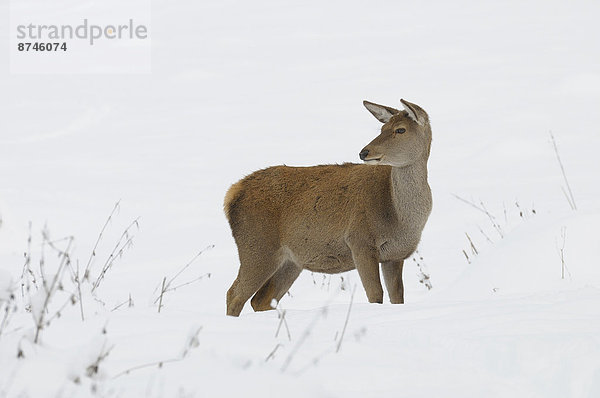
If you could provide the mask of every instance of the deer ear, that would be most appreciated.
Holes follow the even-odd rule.
[[[377,104],[367,101],[363,101],[363,105],[367,108],[374,117],[383,123],[387,123],[392,116],[400,112],[399,110],[389,107]]]
[[[407,112],[409,117],[413,120],[420,125],[425,125],[428,121],[428,116],[426,112],[422,108],[417,105],[401,99],[401,102],[404,108]]]

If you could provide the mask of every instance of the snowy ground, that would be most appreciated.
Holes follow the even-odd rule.
[[[9,75],[7,57],[0,56],[0,219],[0,397],[122,397],[285,396],[362,397],[366,396],[447,397],[600,397],[600,242],[599,167],[600,135],[599,4],[595,2],[374,2],[261,2],[152,2],[152,75]],[[395,106],[401,97],[421,105],[431,115],[434,140],[429,168],[435,206],[418,249],[431,276],[432,291],[418,282],[416,261],[405,266],[406,305],[368,305],[356,272],[328,277],[304,273],[280,304],[287,324],[281,325],[277,312],[253,313],[248,306],[238,319],[225,317],[225,293],[238,271],[237,253],[220,206],[227,187],[245,174],[272,164],[307,165],[358,160],[357,152],[377,134],[379,123],[360,105],[363,99]],[[85,269],[101,229],[118,200],[119,204],[92,257],[90,279],[81,284],[81,302],[67,303],[71,292],[79,296],[65,264],[62,290],[56,292],[43,319],[48,320],[68,303],[33,342],[45,297],[32,286],[28,294],[19,286],[25,258],[38,275],[41,258],[49,284],[64,257],[43,242],[43,231],[63,251],[74,236],[69,252],[72,268]],[[122,242],[132,237],[92,295],[91,288],[126,227],[139,217]],[[553,132],[578,210],[571,209],[561,189],[565,185],[548,132]],[[170,287],[194,281],[164,295],[160,314],[156,300],[163,282],[175,277]],[[455,196],[485,208],[494,216],[495,227],[486,214]],[[199,251],[211,245],[182,274],[176,275]]]

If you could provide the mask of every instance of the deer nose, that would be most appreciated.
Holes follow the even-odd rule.
[[[364,161],[367,156],[368,156],[369,150],[367,149],[363,149],[359,154],[360,159]]]

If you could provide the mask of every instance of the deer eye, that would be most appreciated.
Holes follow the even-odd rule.
[[[393,132],[397,134],[402,134],[406,132],[406,129],[404,128],[400,128],[398,129],[397,129]]]

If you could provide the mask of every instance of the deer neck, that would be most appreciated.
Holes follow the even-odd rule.
[[[415,163],[402,167],[391,167],[391,175],[392,199],[395,209],[398,214],[409,216],[412,212],[420,214],[425,213],[429,214],[431,207],[431,194],[427,179],[427,159],[418,159]]]

